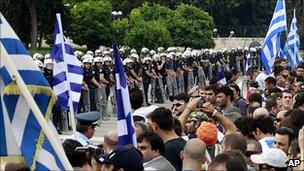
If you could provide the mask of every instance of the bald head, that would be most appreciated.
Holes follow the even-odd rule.
[[[198,138],[193,138],[195,139],[190,139],[186,144],[183,151],[184,156],[184,160],[191,160],[196,161],[201,163],[204,159],[206,151],[206,145],[203,141]]]
[[[104,143],[107,150],[108,151],[110,151],[114,149],[118,144],[118,138],[117,131],[115,130],[111,130],[107,132],[104,137]]]
[[[260,107],[262,108],[257,108],[253,113],[253,118],[257,118],[263,116],[269,116],[269,111],[268,113],[267,109]]]

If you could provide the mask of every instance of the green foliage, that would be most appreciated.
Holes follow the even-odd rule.
[[[77,4],[74,8],[71,9],[72,19],[70,33],[70,35],[74,42],[81,45],[87,45],[88,49],[94,49],[98,48],[102,43],[102,45],[111,46],[111,14],[112,6],[108,0],[90,0],[88,1]]]
[[[124,42],[128,45],[132,47],[136,47],[138,45],[142,45],[138,47],[146,46],[147,47],[155,47],[154,44],[158,46],[162,46],[166,47],[170,45],[199,48],[211,48],[215,46],[214,42],[212,38],[213,20],[207,13],[200,9],[190,5],[181,4],[176,10],[172,10],[167,7],[156,4],[144,3],[142,6],[131,11],[128,24],[124,21],[125,25],[122,25],[121,20],[116,23],[125,28],[121,28],[118,30],[125,30],[125,37]],[[152,39],[151,42],[145,39],[148,37]],[[153,36],[159,34],[168,34],[170,35],[165,35]],[[156,28],[152,31],[151,25]],[[146,36],[143,34],[151,34]],[[121,40],[121,37],[116,39]],[[160,42],[166,40],[166,42]],[[158,31],[155,30],[157,27]]]
[[[150,20],[152,21],[141,21],[137,22],[128,32],[127,30],[124,41],[125,45],[126,45],[132,48],[136,48],[138,49],[142,47],[146,47],[150,49],[157,49],[157,47],[161,46],[165,47],[172,46],[172,40],[169,32],[166,27],[164,23],[154,20]]]

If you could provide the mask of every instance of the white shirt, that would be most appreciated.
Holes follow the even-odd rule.
[[[259,89],[262,90],[264,90],[264,85],[265,79],[273,75],[267,75],[266,73],[262,72],[258,74],[256,78],[256,82],[257,81],[259,85]]]
[[[67,138],[68,139],[72,139],[77,141],[81,143],[84,147],[88,145],[89,144],[89,140],[86,136],[81,133],[77,131],[76,132],[75,138],[73,135],[72,135]]]
[[[263,138],[260,140],[259,141],[262,147],[262,152],[264,152],[269,149],[272,148],[274,140],[274,137],[266,137],[264,138]]]

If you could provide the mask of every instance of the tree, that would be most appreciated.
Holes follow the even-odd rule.
[[[82,45],[87,45],[88,49],[95,49],[102,45],[111,46],[111,12],[112,8],[110,2],[107,0],[88,0],[88,1],[80,3],[75,6],[71,10],[72,20],[71,24],[71,28],[69,32],[71,37],[75,43]]]
[[[161,46],[166,47],[172,46],[173,44],[170,34],[170,33],[167,29],[164,23],[154,20],[150,20],[152,21],[140,21],[136,23],[134,27],[133,27],[128,31],[126,33],[124,41],[125,45],[129,46],[129,47],[138,49],[138,50],[142,47],[146,47],[150,49],[156,49]]]
[[[212,38],[213,20],[207,13],[200,9],[190,5],[181,4],[176,10],[172,10],[164,6],[158,4],[144,3],[142,6],[133,10],[132,11],[129,17],[129,23],[125,29],[126,30],[132,29],[135,30],[144,23],[149,22],[152,24],[151,22],[157,21],[161,27],[165,27],[168,31],[172,40],[174,46],[180,46],[198,48],[211,48],[215,46],[214,42]],[[130,34],[130,32],[125,32],[128,33],[128,39],[131,39],[130,36],[135,34]],[[141,34],[145,33],[143,30]],[[158,39],[153,41],[158,41]],[[146,32],[147,34],[150,32]],[[131,41],[127,41],[128,43]],[[136,27],[136,29],[133,28]]]

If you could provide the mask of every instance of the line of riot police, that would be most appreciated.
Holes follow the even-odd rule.
[[[143,91],[145,102],[144,106],[156,103],[164,103],[172,95],[184,92],[188,92],[192,87],[196,85],[200,86],[208,84],[211,79],[216,79],[218,74],[221,69],[237,71],[239,73],[244,74],[248,68],[249,65],[261,70],[262,68],[259,56],[259,49],[247,47],[243,48],[217,50],[211,49],[196,50],[189,48],[185,50],[180,50],[180,48],[172,47],[167,49],[160,47],[155,51],[143,47],[139,53],[134,49],[128,50],[121,48],[120,51],[125,68],[125,72],[129,88],[138,88]],[[101,47],[94,52],[88,50],[85,54],[80,51],[75,51],[75,55],[82,64],[84,73],[82,91],[78,112],[99,111],[102,115],[102,120],[108,120],[111,113],[115,117],[115,88],[116,82],[113,67],[114,63],[112,49]],[[52,60],[49,54],[43,55],[37,53],[33,55],[36,64],[40,67],[50,84],[52,86]],[[58,114],[53,118],[60,126],[60,114]],[[55,107],[55,112],[60,113],[61,108]]]

